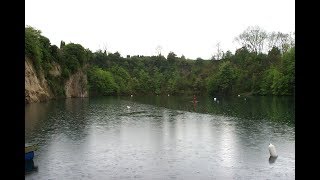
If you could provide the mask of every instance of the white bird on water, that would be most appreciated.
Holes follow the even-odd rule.
[[[216,99],[218,98],[214,98],[214,101],[218,100]]]
[[[130,106],[127,106],[128,109],[130,109]]]
[[[270,143],[268,148],[269,150],[270,156],[273,157],[277,157],[278,156],[276,152],[275,146]]]
[[[133,95],[130,96],[133,97]]]
[[[240,97],[240,95],[237,96]]]

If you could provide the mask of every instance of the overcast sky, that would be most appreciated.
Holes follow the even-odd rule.
[[[234,53],[235,49],[240,47],[237,43],[233,41],[235,37],[245,30],[248,26],[258,25],[268,32],[275,31],[286,33],[295,31],[295,0],[86,0],[25,0],[25,24],[41,30],[43,35],[49,38],[52,44],[59,46],[61,41],[78,43],[94,52],[99,49],[106,47],[109,52],[119,51],[122,56],[131,55],[155,55],[157,46],[162,46],[162,54],[167,55],[168,51],[172,51],[179,56],[184,55],[188,58],[196,59],[198,56],[204,59],[208,59],[215,53],[217,42],[221,42],[221,47],[223,51],[230,50]]]

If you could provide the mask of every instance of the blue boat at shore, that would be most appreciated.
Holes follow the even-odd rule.
[[[33,160],[34,156],[34,151],[37,149],[35,145],[27,144],[25,144],[25,160]]]

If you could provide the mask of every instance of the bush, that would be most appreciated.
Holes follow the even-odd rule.
[[[115,82],[113,77],[111,73],[107,71],[105,71],[100,68],[92,67],[88,72],[88,79],[90,88],[90,92],[96,93],[102,95],[113,95],[118,93],[119,92],[119,88]]]

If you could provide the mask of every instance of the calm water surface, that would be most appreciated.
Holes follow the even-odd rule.
[[[25,138],[26,142],[38,144],[39,148],[35,153],[34,164],[38,166],[38,170],[25,176],[25,179],[185,179],[295,179],[295,130],[294,99],[289,97],[255,97],[218,98],[219,102],[215,102],[211,97],[198,97],[198,103],[194,104],[191,97],[169,97],[151,96],[149,97],[116,97],[67,99],[26,105],[25,110],[26,121]],[[279,156],[274,160],[269,160],[268,146],[270,142],[275,145]]]

